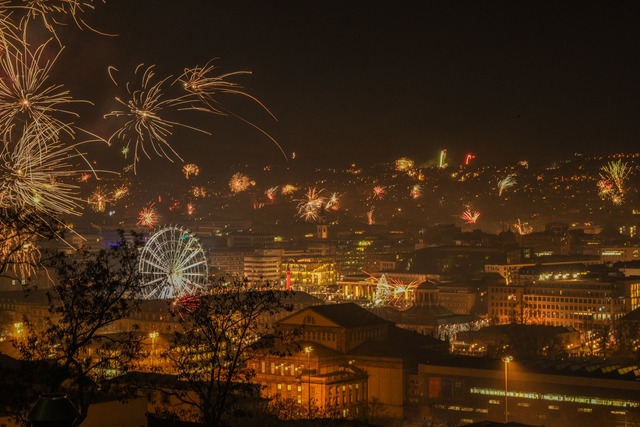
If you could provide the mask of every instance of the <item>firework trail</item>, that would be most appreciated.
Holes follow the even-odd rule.
[[[440,168],[446,168],[448,165],[446,161],[447,151],[448,150],[444,149],[440,151],[438,166]]]
[[[174,127],[181,127],[211,135],[210,133],[194,127],[164,118],[165,113],[175,112],[188,101],[183,98],[164,98],[164,90],[171,76],[156,80],[153,66],[145,67],[140,63],[133,74],[141,79],[135,85],[129,82],[125,85],[127,97],[123,99],[118,96],[114,99],[125,108],[105,114],[105,118],[113,117],[125,119],[124,125],[109,138],[109,142],[116,140],[124,142],[127,148],[132,140],[134,147],[133,162],[135,174],[136,166],[140,159],[140,151],[150,160],[150,148],[158,156],[173,161],[173,157],[183,160],[170,145],[168,139],[173,133]],[[114,84],[119,87],[112,73],[118,70],[110,66],[109,74]]]
[[[137,225],[143,227],[150,229],[154,228],[159,224],[160,217],[155,207],[154,208],[155,203],[153,203],[149,206],[144,208],[139,212]]]
[[[197,107],[192,105],[186,109],[203,110],[214,114],[234,117],[249,125],[261,133],[274,143],[284,157],[288,160],[287,156],[280,144],[270,135],[260,127],[227,109],[218,99],[218,95],[223,94],[239,95],[247,98],[257,104],[275,120],[278,120],[265,105],[255,97],[244,90],[240,84],[227,80],[239,75],[248,75],[253,74],[249,71],[235,71],[227,73],[217,73],[217,68],[214,63],[215,59],[209,61],[203,66],[197,66],[193,68],[186,68],[183,73],[178,79],[188,94],[193,96],[202,103],[203,107]]]
[[[280,187],[276,186],[270,188],[265,191],[265,194],[270,201],[273,202],[275,201],[276,195],[279,188]]]
[[[514,186],[517,182],[514,175],[509,175],[501,179],[498,179],[497,185],[498,185],[499,192],[499,196],[501,196],[504,191],[505,190]]]
[[[57,26],[65,26],[65,22],[69,16],[80,30],[86,29],[102,35],[111,35],[93,28],[81,17],[86,13],[95,9],[95,3],[101,2],[97,0],[23,0],[23,5],[17,6],[12,6],[11,9],[20,9],[28,11],[20,21],[20,28],[24,30],[30,21],[41,20],[44,26],[56,39],[61,44],[56,29]],[[100,1],[105,4],[105,0]]]
[[[118,200],[124,197],[128,194],[129,190],[127,186],[125,185],[121,185],[121,186],[115,189],[112,196],[113,200]]]
[[[528,224],[527,222],[522,222],[519,218],[518,221],[514,226],[518,231],[520,235],[527,235],[532,233],[533,231],[533,227]]]

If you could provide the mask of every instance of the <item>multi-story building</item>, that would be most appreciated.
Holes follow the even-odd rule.
[[[434,425],[460,425],[487,420],[496,420],[552,427],[620,427],[633,425],[640,420],[640,374],[634,365],[629,366],[600,361],[582,361],[555,363],[543,360],[529,362],[510,359],[492,359],[456,356],[437,361],[420,364],[418,378],[420,399],[418,405],[422,419],[430,421]]]
[[[640,305],[640,280],[629,279],[604,281],[584,279],[576,280],[545,280],[525,285],[499,285],[489,286],[488,292],[489,300],[488,315],[499,323],[533,323],[573,327],[579,330],[589,329],[593,324],[608,324],[630,312]]]
[[[446,343],[398,328],[391,323],[352,303],[308,307],[278,321],[277,325],[285,330],[302,331],[301,347],[304,351],[283,357],[265,355],[262,359],[253,362],[257,373],[256,381],[262,384],[265,396],[273,398],[289,398],[305,406],[311,404],[323,408],[333,408],[343,416],[356,418],[365,416],[367,408],[372,401],[377,402],[382,408],[380,417],[397,420],[403,419],[408,398],[409,376],[416,373],[419,358],[445,354],[448,349]]]
[[[242,277],[245,270],[244,266],[245,262],[245,257],[253,254],[253,250],[241,249],[224,248],[222,249],[214,249],[209,252],[209,264],[212,272],[224,275],[228,275]]]
[[[288,257],[283,258],[280,267],[280,276],[285,278],[288,289],[309,291],[315,288],[331,285],[335,285],[338,277],[334,261],[332,257],[308,256]]]
[[[623,247],[605,247],[601,249],[600,255],[602,263],[613,263],[623,261],[625,262],[630,261],[640,260],[640,247],[636,246],[629,247],[625,246]]]
[[[266,251],[257,251],[253,254],[244,257],[244,275],[250,282],[257,283],[262,283],[266,282],[275,283],[279,283],[283,278],[280,271],[281,265],[281,251],[273,251],[273,252],[265,250]]]

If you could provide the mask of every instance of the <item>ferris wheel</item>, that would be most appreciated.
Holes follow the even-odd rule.
[[[169,225],[158,230],[151,235],[141,251],[139,266],[139,271],[142,277],[142,285],[141,298],[146,299],[166,299],[191,295],[204,288],[208,280],[208,266],[205,253],[197,238],[188,230],[177,226]]]

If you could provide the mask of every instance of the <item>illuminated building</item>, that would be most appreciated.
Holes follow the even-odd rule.
[[[601,264],[599,256],[583,255],[576,256],[558,256],[560,257],[545,256],[530,262],[524,263],[486,264],[484,270],[487,273],[496,273],[503,277],[509,283],[513,283],[518,281],[518,277],[524,273],[526,275],[530,268],[550,267],[546,270],[556,271],[562,274],[569,273],[573,274],[576,266],[579,265],[584,266]]]
[[[640,260],[640,247],[610,247],[602,248],[601,253],[600,251],[601,262],[606,263],[612,263],[624,261],[625,262],[629,261]]]
[[[640,306],[640,280],[619,280],[605,281],[576,279],[574,280],[544,280],[525,285],[496,285],[488,287],[488,315],[499,323],[535,323],[556,326],[569,326],[581,330],[589,329],[593,324],[608,324]]]
[[[355,275],[342,276],[337,282],[340,292],[345,299],[360,300],[372,300],[375,295],[375,292],[378,280],[373,276],[366,274],[353,274]]]
[[[257,251],[252,255],[248,255],[244,257],[244,276],[251,282],[258,283],[263,282],[278,283],[281,278],[280,265],[281,267],[281,257],[280,253],[273,253],[266,251]]]
[[[280,277],[290,277],[291,290],[303,290],[308,291],[315,287],[321,287],[335,284],[338,278],[333,259],[328,257],[285,257],[280,264]]]
[[[289,398],[306,407],[310,396],[312,404],[324,409],[330,407],[339,409],[341,416],[351,418],[364,416],[369,401],[376,398],[383,405],[385,418],[398,420],[404,418],[407,400],[410,374],[417,373],[418,358],[444,354],[448,351],[446,343],[398,328],[389,322],[352,303],[308,307],[278,321],[276,325],[285,330],[298,330],[302,327],[301,348],[309,347],[313,349],[310,353],[298,352],[286,357],[267,356],[253,362],[257,374],[255,381],[263,386],[263,395],[273,398]],[[310,362],[310,371],[306,366]]]
[[[559,358],[574,355],[581,349],[580,332],[572,328],[561,327],[557,326],[537,325],[508,324],[487,326],[475,331],[460,331],[451,342],[451,354],[498,357],[506,352],[520,358],[522,353],[529,358],[536,356],[554,358]]]
[[[508,365],[508,384],[505,383],[506,364],[500,359],[479,358],[456,356],[437,362],[420,364],[418,378],[420,399],[418,404],[422,418],[431,420],[435,423],[446,421],[455,426],[485,420],[502,420],[508,415],[508,420],[517,422],[550,427],[591,426],[624,426],[640,420],[640,384],[637,366],[614,365],[604,361],[582,361],[555,363],[544,360],[525,362],[513,359]],[[508,414],[505,413],[505,400],[508,396]]]

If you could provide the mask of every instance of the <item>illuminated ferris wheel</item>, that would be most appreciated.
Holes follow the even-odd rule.
[[[205,253],[197,238],[188,230],[181,227],[169,225],[160,229],[150,236],[142,250],[139,263],[139,271],[142,277],[142,285],[141,298],[146,299],[167,299],[191,295],[204,288],[208,280],[208,266]]]

